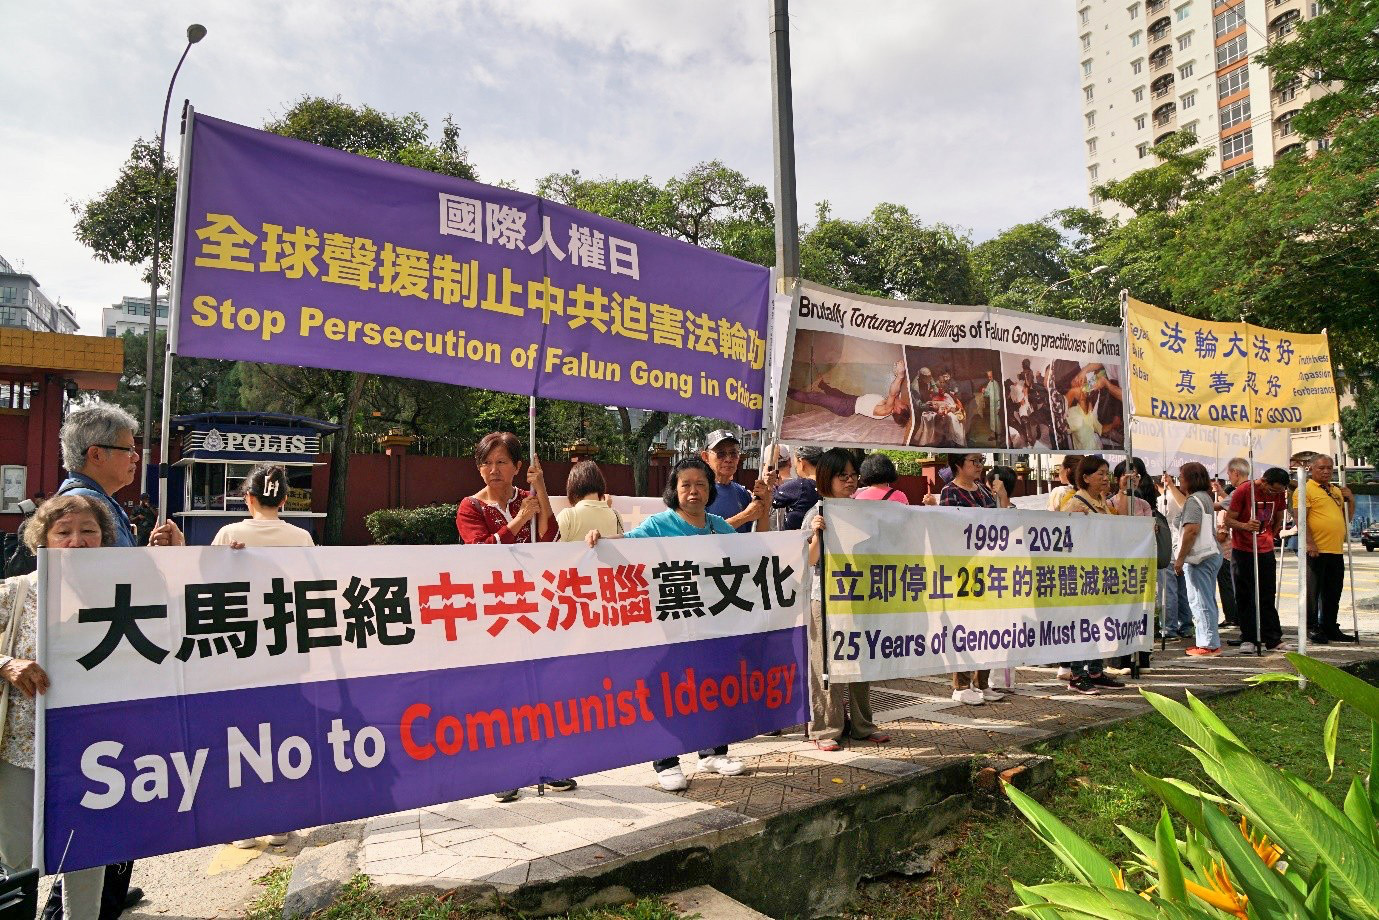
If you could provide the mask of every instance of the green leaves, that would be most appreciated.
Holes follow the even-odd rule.
[[[1288,653],[1286,657],[1302,676],[1315,683],[1337,698],[1351,705],[1368,717],[1373,722],[1379,722],[1379,688],[1369,684],[1357,677],[1319,660],[1296,653]]]
[[[1334,777],[1337,742],[1338,738],[1339,722],[1343,702],[1338,701],[1329,714],[1324,726],[1323,735],[1324,752],[1327,759],[1329,769],[1328,780]]]
[[[1162,896],[1172,900],[1180,901],[1185,899],[1187,895],[1184,879],[1183,868],[1178,851],[1178,845],[1167,807],[1161,809],[1161,814],[1155,830],[1156,860],[1159,888]]]
[[[1119,872],[1113,864],[1065,824],[1036,801],[1008,783],[1004,788],[1009,799],[1031,824],[1035,832],[1067,868],[1089,885],[1115,885]]]

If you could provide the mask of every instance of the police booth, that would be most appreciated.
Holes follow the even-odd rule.
[[[320,543],[320,523],[327,515],[312,511],[312,480],[321,450],[321,436],[337,431],[339,426],[311,418],[274,413],[224,412],[176,416],[171,422],[181,441],[180,458],[174,465],[180,475],[169,479],[169,505],[190,545],[209,545],[221,527],[249,517],[242,495],[244,480],[258,463],[273,463],[286,467],[289,489],[280,518],[311,533],[315,542]],[[177,508],[178,487],[174,479],[181,479],[181,507]]]

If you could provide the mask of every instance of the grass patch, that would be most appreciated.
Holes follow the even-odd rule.
[[[1044,804],[1116,864],[1131,858],[1133,848],[1115,826],[1120,823],[1151,836],[1161,803],[1135,781],[1128,767],[1135,765],[1152,775],[1179,777],[1204,787],[1211,786],[1197,761],[1179,745],[1186,739],[1157,713],[1061,744],[1052,742],[1032,748],[1056,759],[1057,788]],[[917,881],[901,880],[868,885],[845,916],[853,920],[994,918],[1005,914],[1014,902],[1011,879],[1030,885],[1048,881],[1074,881],[1007,803],[995,801],[983,805],[955,831],[958,846],[931,875]],[[1328,784],[1328,770],[1321,742],[1324,722],[1336,700],[1315,685],[1303,690],[1288,684],[1267,684],[1208,704],[1263,760],[1293,772],[1340,805],[1353,775],[1368,768],[1369,721],[1349,706],[1342,711],[1335,776]]]
[[[367,876],[361,874],[353,877],[333,904],[313,916],[313,920],[521,920],[525,915],[507,908],[455,902],[447,896],[418,896],[395,902],[387,902],[382,899]],[[576,911],[563,916],[568,920],[680,920],[681,916],[667,902],[654,898],[642,898],[633,903],[613,908]],[[244,920],[279,920],[290,876],[290,867],[278,867],[256,881],[266,890],[250,907]]]

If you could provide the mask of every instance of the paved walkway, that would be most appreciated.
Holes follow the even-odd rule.
[[[343,839],[362,839],[360,868],[379,882],[448,887],[474,881],[511,885],[595,870],[666,848],[753,833],[772,816],[987,752],[1000,750],[1146,711],[1135,688],[1090,698],[1068,693],[1047,667],[1019,670],[1019,692],[1008,702],[972,708],[953,703],[942,678],[894,681],[873,687],[874,708],[895,742],[886,746],[866,745],[831,754],[820,753],[797,732],[732,745],[733,754],[747,760],[747,774],[730,778],[696,773],[694,755],[683,758],[690,787],[679,795],[660,791],[648,766],[638,765],[580,778],[579,790],[540,797],[527,788],[519,801],[504,806],[487,797],[294,833],[287,846],[245,850],[214,846],[138,861],[135,882],[148,892],[147,900],[124,916],[142,920],[237,918],[262,891],[254,882],[274,867],[289,866],[301,850]],[[1178,642],[1137,684],[1174,696],[1191,687],[1205,695],[1238,686],[1240,679],[1259,670],[1287,670],[1280,656],[1227,656],[1210,660],[1186,659]],[[1361,647],[1333,645],[1311,650],[1338,663],[1379,655],[1372,638],[1379,629],[1379,610],[1361,609],[1359,624],[1368,641]],[[1379,588],[1379,555],[1357,549],[1354,561],[1360,599],[1373,598]],[[1285,623],[1293,620],[1295,575],[1285,572],[1280,602]],[[1349,628],[1349,592],[1340,619]]]
[[[1006,701],[972,708],[951,701],[945,678],[896,680],[873,686],[873,704],[879,721],[894,740],[887,745],[858,742],[838,753],[819,752],[798,729],[776,737],[761,736],[732,746],[732,755],[745,760],[748,770],[736,778],[696,772],[693,754],[683,758],[690,786],[683,794],[660,791],[650,767],[641,764],[582,777],[577,791],[539,796],[529,787],[519,800],[505,805],[488,796],[378,817],[367,821],[359,868],[383,885],[454,887],[465,882],[510,886],[551,880],[689,844],[710,843],[755,831],[754,825],[778,815],[961,760],[1148,711],[1138,692],[1140,686],[1180,698],[1188,688],[1202,697],[1235,688],[1251,673],[1288,669],[1282,655],[1243,656],[1234,651],[1215,659],[1187,659],[1180,641],[1155,658],[1155,665],[1136,685],[1090,698],[1069,692],[1049,668],[1020,668],[1016,693]],[[1320,650],[1320,658],[1343,663],[1377,655],[1372,642],[1362,647],[1334,645]]]

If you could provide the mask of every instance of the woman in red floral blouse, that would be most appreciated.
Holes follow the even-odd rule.
[[[531,492],[513,486],[522,465],[522,445],[512,433],[494,432],[483,437],[475,448],[475,460],[486,487],[460,501],[456,517],[457,530],[464,544],[504,544],[558,541],[559,527],[550,505],[539,460],[534,457],[528,469],[526,480]],[[571,791],[578,787],[575,779],[547,779],[545,785],[556,791]],[[520,789],[509,789],[494,794],[500,803],[514,801],[520,796]]]
[[[475,460],[486,486],[473,495],[460,500],[456,517],[457,530],[463,543],[504,544],[557,541],[559,534],[558,524],[550,506],[540,462],[534,458],[528,469],[526,480],[532,491],[515,487],[514,482],[522,466],[522,445],[512,433],[494,432],[483,437],[475,448]],[[538,536],[533,540],[533,520]]]

